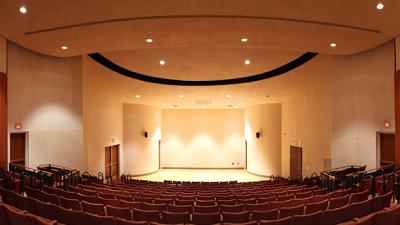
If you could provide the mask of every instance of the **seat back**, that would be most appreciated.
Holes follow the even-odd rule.
[[[59,195],[60,206],[67,209],[71,209],[81,211],[82,209],[82,207],[80,201],[76,199],[71,199],[60,196]]]
[[[251,216],[251,220],[257,220],[255,221],[266,220],[274,220],[278,219],[279,210],[278,209],[274,209],[272,210],[259,211],[257,210],[253,211]]]
[[[86,212],[85,214],[84,212],[86,225],[115,225],[114,218],[110,216],[102,216],[89,213]]]
[[[367,200],[370,193],[370,190],[364,190],[366,191],[356,193],[352,193],[350,197],[350,204],[358,202],[361,202]]]
[[[305,210],[305,214],[309,214],[321,211],[325,211],[328,208],[329,200],[327,199],[320,202],[310,203],[306,204]]]
[[[292,225],[321,225],[322,215],[323,214],[322,211],[321,211],[310,214],[300,215],[294,215],[293,218]]]
[[[345,195],[347,196],[344,196],[336,198],[332,198],[330,199],[328,209],[333,209],[342,207],[349,204],[350,195]]]
[[[138,221],[159,222],[160,222],[160,212],[156,210],[148,210],[134,209],[132,210],[133,220]]]
[[[192,215],[192,223],[195,224],[200,225],[204,225],[217,224],[221,222],[220,219],[220,214],[218,213],[200,213],[194,212]]]
[[[322,223],[324,225],[334,225],[345,222],[351,219],[350,216],[349,209],[350,209],[349,205],[347,205],[342,207],[333,209],[329,209],[323,212]]]
[[[56,220],[58,219],[57,215],[58,215],[57,205],[50,203],[48,203],[37,201],[35,203],[37,214],[38,215],[45,218],[52,220]]]
[[[58,221],[63,224],[70,225],[86,225],[85,221],[85,217],[82,211],[73,210],[69,209],[65,209],[62,207],[57,207],[57,213]]]
[[[292,217],[286,217],[286,218],[274,220],[262,220],[258,223],[261,225],[291,225],[292,221]]]
[[[304,214],[304,210],[305,206],[303,205],[299,205],[301,206],[289,207],[283,207],[279,209],[279,218],[285,218],[291,216],[298,215],[302,215]]]
[[[115,218],[122,218],[128,220],[132,220],[132,216],[131,209],[128,207],[119,207],[111,206],[107,205],[106,208],[107,216],[112,216]]]
[[[4,205],[7,216],[7,220],[9,225],[36,225],[36,221],[34,217],[30,216],[29,216],[25,214],[19,210],[6,206],[5,207]]]
[[[224,224],[225,222],[232,223],[242,223],[249,222],[250,220],[250,212],[248,211],[244,211],[240,212],[222,212],[222,216]]]
[[[163,211],[162,214],[162,223],[169,224],[186,224],[190,222],[190,213],[188,212],[173,212]]]
[[[219,213],[220,211],[219,212],[219,207],[215,205],[213,206],[194,206],[193,212],[194,210],[194,212],[203,213]]]
[[[372,212],[376,212],[383,209],[383,208],[388,207],[390,206],[393,194],[393,192],[390,192],[382,195],[376,196],[372,199],[372,209],[371,207]]]
[[[350,208],[351,218],[360,218],[367,215],[371,213],[372,205],[372,199],[367,199],[367,200],[350,204]]]
[[[81,202],[82,206],[82,210],[85,212],[101,216],[106,216],[105,209],[103,205],[103,204],[92,203],[84,201]]]
[[[220,212],[242,212],[244,209],[244,205],[242,204],[238,204],[240,205],[221,205],[219,206],[220,210]]]
[[[387,208],[376,213],[375,220],[374,224],[379,225],[393,225],[399,225],[400,223],[400,205],[396,205],[393,207]]]

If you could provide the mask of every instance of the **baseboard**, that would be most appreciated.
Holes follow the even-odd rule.
[[[254,175],[267,178],[269,178],[271,177],[267,175],[263,175],[249,171],[250,170],[246,170],[246,172],[251,174]]]
[[[132,176],[133,177],[144,176],[153,174],[158,172],[160,170],[156,170],[151,172],[140,174],[134,174],[136,175],[126,174]]]
[[[209,170],[224,169],[222,170],[227,169],[238,169],[242,170],[245,168],[243,167],[163,167],[160,169],[202,169]]]

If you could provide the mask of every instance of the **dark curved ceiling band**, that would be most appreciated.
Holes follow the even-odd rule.
[[[258,20],[281,21],[299,23],[313,24],[327,26],[343,28],[356,30],[375,33],[381,33],[380,30],[363,27],[347,25],[345,24],[334,23],[319,21],[300,19],[280,17],[261,16],[239,15],[225,15],[203,14],[198,15],[174,15],[154,16],[132,17],[119,18],[106,20],[102,20],[68,25],[37,30],[26,32],[25,31],[25,35],[32,35],[42,33],[74,28],[88,26],[103,24],[119,22],[134,21],[157,20],[164,19],[162,20],[171,19],[237,19]]]
[[[116,64],[105,57],[99,53],[88,54],[92,59],[113,71],[125,76],[135,79],[143,81],[152,83],[169,85],[190,86],[208,86],[223,85],[238,84],[252,82],[262,80],[280,75],[292,70],[298,67],[314,58],[318,53],[308,52],[288,63],[270,71],[259,74],[243,77],[229,79],[217,80],[203,80],[199,81],[191,80],[181,80],[162,78],[138,73],[127,69]]]

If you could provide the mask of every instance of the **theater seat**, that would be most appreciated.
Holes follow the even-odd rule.
[[[69,209],[65,209],[62,207],[57,207],[57,216],[60,223],[68,225],[85,225],[85,217],[82,211],[78,211]]]
[[[198,225],[203,225],[218,224],[221,222],[220,219],[220,214],[218,213],[200,213],[194,212],[192,215],[192,223]]]
[[[319,225],[321,224],[322,216],[322,211],[321,211],[310,214],[302,215],[297,215],[293,216],[293,218],[292,225]]]
[[[190,213],[188,212],[171,212],[163,211],[162,214],[162,218],[161,222],[167,224],[185,224],[190,222]]]
[[[146,221],[131,221],[123,219],[117,218],[115,218],[115,225],[148,225],[148,222]]]
[[[241,212],[222,212],[222,216],[224,224],[225,222],[232,223],[242,223],[249,222],[250,220],[250,212],[248,211],[245,211]]]
[[[288,218],[284,218],[275,220],[261,220],[259,223],[259,225],[291,225],[292,221],[292,217],[286,217]]]
[[[375,225],[399,225],[400,223],[400,205],[396,205],[394,206],[389,208],[385,208],[385,209],[380,211],[376,213],[375,220]]]
[[[132,220],[132,216],[131,209],[127,207],[122,207],[106,206],[107,217],[108,216],[112,216],[115,218],[120,218],[128,220]]]
[[[84,213],[85,217],[86,225],[115,225],[115,222],[113,217],[109,216],[101,216],[89,213]]]

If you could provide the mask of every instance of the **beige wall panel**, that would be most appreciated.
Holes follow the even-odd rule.
[[[332,166],[336,167],[350,164],[367,165],[367,169],[374,169],[377,165],[377,147],[376,132],[394,132],[394,67],[393,42],[389,42],[377,48],[360,54],[348,56],[337,56],[333,57],[332,106]],[[390,121],[392,125],[389,129],[383,126],[386,120]]]
[[[295,76],[311,76],[308,82],[304,84],[302,88],[298,88],[294,93],[283,101],[282,106],[282,176],[286,177],[290,175],[290,145],[293,145],[302,147],[302,169],[303,177],[308,176],[315,172],[321,172],[324,168],[324,159],[330,159],[331,127],[331,90],[330,57],[325,55],[319,55],[311,62],[296,70],[300,73]]]
[[[107,146],[120,144],[120,174],[122,174],[123,162],[123,153],[122,139],[123,129],[123,114],[122,103],[120,99],[112,95],[112,93],[104,89],[98,87],[99,76],[107,75],[103,67],[95,63],[85,55],[83,58],[83,110],[84,132],[84,159],[85,169],[94,174],[100,172],[104,172],[105,162],[105,147]]]
[[[268,104],[252,106],[245,109],[245,138],[247,142],[247,170],[250,172],[261,175],[281,175],[281,104]],[[260,138],[256,138],[256,132],[260,132]]]
[[[83,169],[83,163],[82,159],[83,155],[82,116],[82,78],[81,57],[67,58],[59,58],[42,55],[23,48],[9,42],[8,47],[8,72],[9,132],[29,132],[29,137],[28,166],[35,168],[38,164],[47,163],[58,163],[62,165]],[[15,130],[14,123],[22,123],[23,127],[21,130]]]
[[[171,167],[210,168],[231,168],[244,167],[245,153],[244,130],[244,111],[240,109],[216,109],[186,110],[173,109],[169,110],[163,110],[162,115],[162,135],[163,133],[161,152],[161,163],[162,167]]]
[[[161,109],[156,107],[134,104],[123,104],[123,144],[124,148],[123,153],[123,163],[124,167],[123,169],[124,173],[132,174],[136,175],[149,173],[157,171],[159,166],[159,142],[161,139]],[[148,132],[148,137],[145,139],[144,132]]]
[[[400,69],[400,36],[395,39],[396,57],[396,70],[399,71]]]
[[[7,73],[7,64],[6,60],[7,60],[6,54],[7,44],[7,40],[4,38],[0,36],[0,72],[5,73]]]

